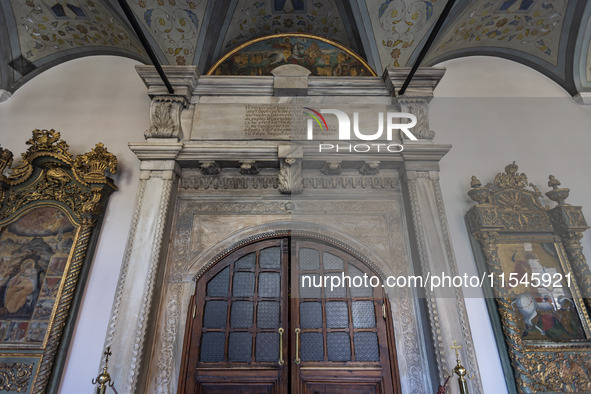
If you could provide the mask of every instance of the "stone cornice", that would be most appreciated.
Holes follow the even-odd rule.
[[[412,97],[433,98],[433,91],[445,73],[445,68],[424,67],[417,70],[413,78],[404,95],[399,97]],[[391,96],[396,97],[399,91],[410,72],[411,68],[389,68],[384,71],[382,78],[387,89]]]
[[[274,77],[248,76],[201,76],[195,89],[192,95],[199,96],[274,96]],[[345,78],[333,77],[316,77],[312,76],[308,78],[307,96],[388,96],[389,94],[385,87],[381,78],[377,77],[349,77]]]
[[[174,95],[184,97],[188,100],[193,96],[274,96],[274,77],[268,76],[199,76],[196,66],[162,66],[175,91]],[[410,72],[410,68],[390,68],[385,70],[382,77],[349,77],[345,78],[312,76],[308,78],[307,96],[397,96],[397,92]],[[404,97],[418,97],[429,98],[433,97],[433,91],[443,76],[445,69],[441,68],[419,68],[405,93]],[[135,66],[138,73],[148,88],[148,93],[150,97],[170,95],[160,77],[153,66],[143,66]]]
[[[132,143],[128,144],[129,148],[133,151],[140,160],[175,160],[183,147],[183,144],[173,139],[159,139],[155,141]]]
[[[184,97],[189,102],[193,92],[197,84],[198,75],[197,66],[161,66],[174,89],[174,94],[170,94],[166,88],[161,78],[153,66],[139,65],[135,67],[137,72],[148,89],[148,94],[152,99],[156,96],[179,96]]]
[[[230,160],[245,161],[274,162],[279,160],[278,150],[280,145],[285,145],[286,141],[230,141],[222,140],[214,142],[202,141],[177,142],[173,139],[150,139],[146,142],[129,143],[130,149],[137,155],[140,160],[176,160],[181,162],[196,161],[226,161]],[[399,153],[380,152],[362,153],[332,153],[318,152],[318,145],[303,141],[299,143],[291,143],[295,146],[303,146],[303,161],[317,161],[336,160],[345,162],[350,161],[356,161],[404,162],[407,169],[412,171],[413,166],[420,166],[426,163],[437,163],[451,149],[451,145],[424,143],[404,143],[404,150]],[[353,140],[350,144],[356,144]]]

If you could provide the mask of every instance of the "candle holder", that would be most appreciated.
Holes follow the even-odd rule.
[[[461,394],[468,394],[467,380],[464,378],[466,377],[471,380],[473,379],[473,376],[467,375],[467,371],[461,364],[459,356],[459,349],[461,349],[461,346],[457,344],[456,340],[454,340],[454,346],[451,346],[451,349],[454,349],[456,354],[456,365],[452,371],[452,374],[456,374],[458,377],[458,382]]]
[[[454,344],[451,349],[455,350],[456,356],[456,366],[452,370],[450,374],[446,379],[443,385],[439,385],[438,388],[437,394],[447,394],[446,385],[450,379],[454,374],[458,376],[458,382],[461,394],[469,394],[468,390],[466,377],[471,380],[474,378],[471,376],[467,375],[467,371],[461,364],[459,356],[459,351],[462,347],[458,345],[456,340],[454,340]]]
[[[112,354],[110,350],[110,345],[104,353],[106,357],[105,361],[105,365],[102,373],[98,375],[99,376],[91,381],[93,385],[99,384],[96,391],[96,394],[105,394],[107,386],[111,388],[116,392],[114,388],[114,383],[111,378],[108,372],[108,359]]]

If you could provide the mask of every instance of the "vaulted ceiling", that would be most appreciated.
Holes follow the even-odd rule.
[[[303,32],[331,39],[357,52],[380,75],[386,67],[407,67],[413,64],[447,1],[443,0],[127,0],[151,46],[162,64],[196,65],[203,74],[221,57],[248,40],[272,34]],[[429,66],[453,58],[474,55],[490,55],[511,59],[536,69],[554,80],[572,94],[591,92],[591,0],[458,0],[421,65]],[[143,46],[115,0],[0,0],[0,89],[13,92],[24,83],[50,67],[77,57],[104,54],[125,56],[150,64]]]

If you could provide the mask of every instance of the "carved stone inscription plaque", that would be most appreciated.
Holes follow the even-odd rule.
[[[246,136],[267,137],[277,137],[296,138],[300,139],[305,137],[306,129],[306,119],[301,107],[288,105],[246,105],[245,110],[244,131]]]

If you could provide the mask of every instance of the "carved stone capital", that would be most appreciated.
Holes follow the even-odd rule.
[[[144,134],[145,138],[175,138],[180,141],[183,137],[181,125],[181,115],[182,111],[187,105],[187,101],[184,97],[178,96],[157,96],[152,99],[150,107],[150,120],[151,126]]]
[[[412,128],[412,132],[418,139],[431,140],[435,137],[435,132],[429,128],[429,121],[428,104],[431,98],[431,97],[418,98],[402,96],[396,99],[397,105],[400,111],[403,112],[410,113],[416,116],[417,120],[417,124]],[[408,137],[402,131],[400,134],[403,140],[408,140]]]

